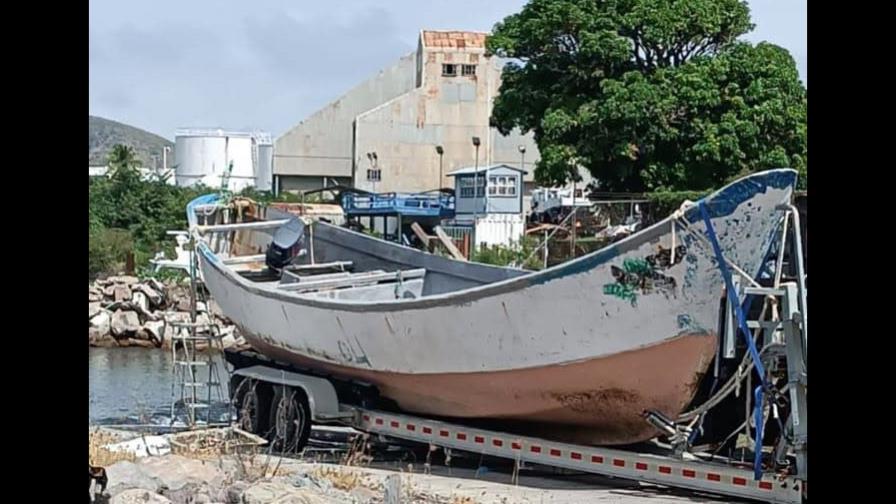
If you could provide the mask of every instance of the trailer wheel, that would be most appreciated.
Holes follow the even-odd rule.
[[[234,390],[233,403],[237,411],[237,421],[240,428],[248,432],[264,437],[269,434],[269,420],[267,412],[270,408],[270,388],[266,385],[250,378],[244,378],[238,382]]]
[[[276,386],[274,394],[274,399],[272,403],[270,423],[273,433],[273,448],[285,453],[299,453],[304,449],[310,436],[311,428],[311,417],[309,404],[305,393],[299,389],[283,386]]]

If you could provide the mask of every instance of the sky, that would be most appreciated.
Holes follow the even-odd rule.
[[[323,106],[404,55],[415,50],[420,28],[489,31],[496,22],[521,9],[526,0],[254,0],[89,0],[89,114],[123,122],[172,139],[178,127],[221,127],[229,129],[259,129],[280,135]],[[754,42],[766,40],[788,49],[796,60],[803,83],[807,83],[807,0],[749,0],[755,30],[744,38]]]

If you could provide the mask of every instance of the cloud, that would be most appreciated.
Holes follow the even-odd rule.
[[[91,0],[89,7],[89,112],[131,124],[172,139],[179,126],[255,127],[280,135],[311,113],[415,49],[418,33],[421,28],[489,30],[495,22],[520,9],[526,0],[392,0],[383,3],[366,0],[257,0],[251,3],[240,0],[159,0],[149,1]],[[750,40],[768,40],[791,50],[802,74],[806,80],[805,1],[751,0],[756,29]]]

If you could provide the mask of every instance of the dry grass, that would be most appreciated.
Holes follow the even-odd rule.
[[[105,448],[104,445],[115,443],[121,440],[116,435],[100,430],[89,431],[89,462],[91,465],[105,467],[120,461],[132,461],[136,460],[136,456],[132,453],[124,451],[111,451]]]
[[[362,475],[354,471],[343,470],[337,467],[318,466],[312,470],[310,475],[315,478],[328,480],[334,488],[345,491],[349,491],[360,486],[367,486]]]
[[[172,453],[197,459],[212,460],[224,455],[242,453],[256,453],[260,442],[249,437],[241,432],[225,428],[223,429],[210,429],[176,434],[171,440]]]

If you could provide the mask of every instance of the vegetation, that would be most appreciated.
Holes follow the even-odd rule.
[[[707,190],[747,173],[770,168],[791,167],[800,170],[802,187],[807,183],[807,91],[799,79],[794,59],[785,49],[768,43],[750,44],[737,39],[753,28],[746,0],[531,0],[522,10],[497,24],[487,42],[489,52],[511,60],[505,67],[501,88],[493,109],[492,122],[504,134],[515,128],[533,132],[541,154],[535,173],[541,183],[563,184],[573,176],[575,166],[584,166],[597,178],[601,190],[633,192]]]
[[[478,247],[472,255],[471,261],[488,264],[502,266],[510,266],[528,269],[540,269],[542,265],[542,256],[535,252],[540,240],[534,236],[524,236],[521,241],[510,246],[495,245]]]
[[[89,277],[93,278],[102,273],[113,273],[122,271],[128,255],[132,254],[138,270],[148,266],[148,262],[159,250],[172,254],[174,242],[165,231],[186,229],[187,223],[185,210],[187,203],[196,197],[214,190],[200,186],[188,188],[170,185],[167,180],[154,176],[147,178],[138,171],[142,164],[132,146],[115,145],[108,154],[107,163],[110,169],[110,177],[91,177],[89,183]],[[262,203],[274,201],[296,201],[301,198],[291,194],[275,197],[269,194],[248,189],[240,194],[257,200]]]
[[[173,143],[167,139],[135,127],[95,116],[89,116],[89,165],[94,166],[106,165],[107,153],[117,144],[130,146],[133,150],[135,158],[145,166],[154,168],[157,164],[161,169],[162,161],[162,152],[165,147],[171,148],[168,161],[169,168],[174,165],[173,152]]]

